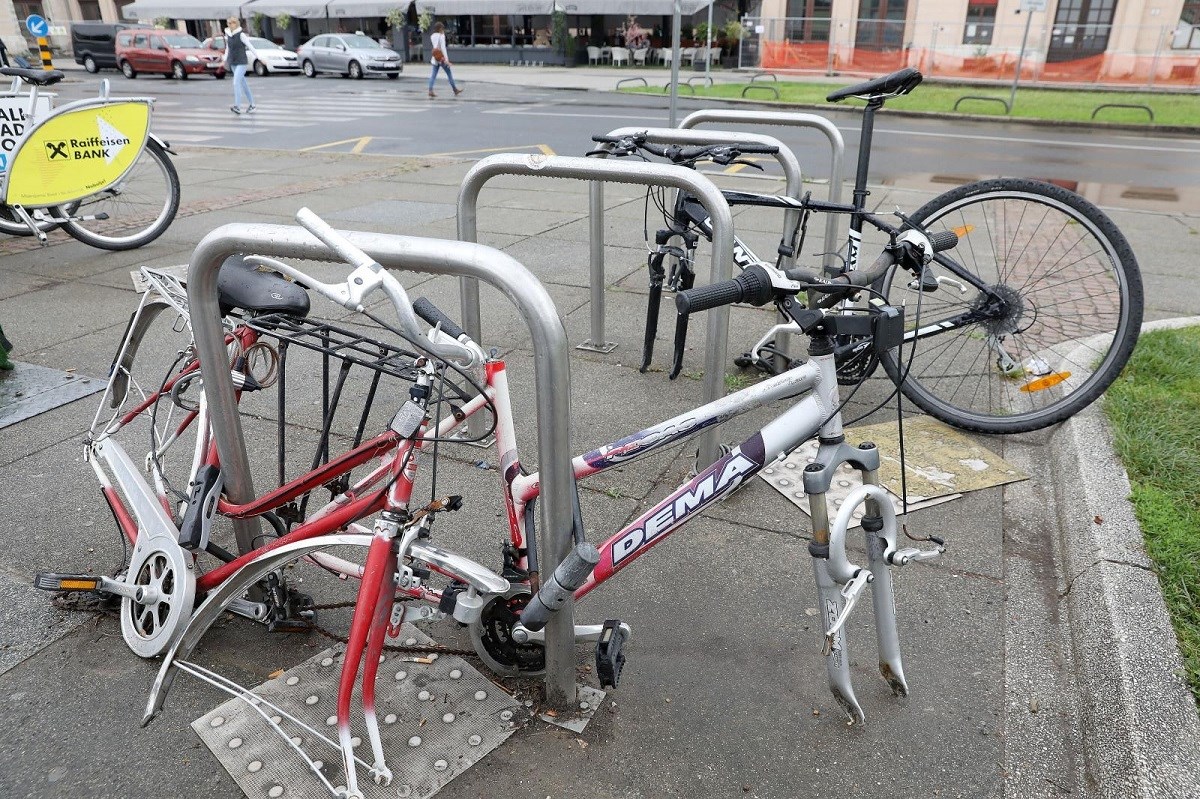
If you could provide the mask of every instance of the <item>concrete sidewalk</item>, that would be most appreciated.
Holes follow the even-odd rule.
[[[446,797],[963,797],[1196,796],[1198,759],[1195,704],[1172,670],[1178,655],[1152,584],[1136,599],[1150,621],[1132,633],[1073,607],[1076,601],[1106,602],[1104,580],[1081,580],[1063,564],[1060,509],[1073,490],[1052,455],[1074,445],[1069,428],[981,442],[1033,476],[1027,482],[971,493],[958,501],[910,515],[910,528],[945,535],[950,549],[940,562],[903,570],[895,589],[912,698],[899,704],[876,676],[867,611],[857,612],[850,625],[854,679],[869,722],[849,729],[825,685],[805,518],[761,480],[752,483],[580,605],[581,620],[621,618],[635,629],[621,686],[581,736],[534,721],[441,792]],[[99,400],[91,397],[0,430],[0,796],[235,796],[239,791],[188,727],[225,698],[195,681],[180,680],[162,717],[145,730],[137,726],[157,664],[140,660],[124,647],[115,617],[57,610],[29,584],[36,570],[112,569],[122,551],[79,444]],[[228,221],[286,222],[304,204],[340,228],[453,238],[456,194],[469,162],[422,163],[376,156],[185,148],[176,162],[184,184],[183,210],[172,228],[152,246],[128,253],[99,253],[59,234],[43,249],[17,238],[0,241],[0,315],[18,360],[103,379],[135,301],[128,273],[137,266],[184,264],[201,236]],[[643,191],[615,185],[606,190],[610,337],[621,345],[609,356],[572,351],[573,449],[580,452],[699,404],[699,382],[637,372],[644,301]],[[548,286],[573,345],[588,337],[587,188],[571,181],[503,178],[483,190],[479,219],[480,241],[511,254]],[[1193,252],[1200,214],[1112,211],[1143,263],[1149,320],[1183,315],[1200,297],[1183,254]],[[683,447],[582,485],[585,520],[592,541],[630,520],[678,484],[691,463]],[[320,636],[270,635],[249,621],[233,620],[214,629],[202,650],[203,662],[250,686],[328,646]],[[468,500],[447,541],[492,552],[498,531],[493,476],[469,466],[479,454],[451,453],[442,480]],[[531,408],[532,352],[517,314],[498,294],[485,292],[484,344],[507,352],[517,408]],[[1154,716],[1130,704],[1149,700],[1125,689],[1129,674],[1115,673],[1105,696],[1094,669],[1125,669],[1114,628],[1164,656],[1148,665],[1158,682]],[[452,280],[411,274],[402,282],[456,316],[456,286]],[[734,309],[730,352],[740,352],[756,339],[768,318],[761,310]],[[736,219],[739,234],[769,251],[777,235],[775,216],[743,212]],[[872,199],[914,209],[930,191],[877,186]],[[720,438],[736,441],[770,416],[759,411],[730,423]],[[518,419],[520,447],[531,469],[536,451],[534,420]],[[847,410],[852,414],[887,395],[878,379]],[[698,329],[683,371],[702,369],[703,331]],[[458,630],[439,624],[431,632],[451,646],[466,642]],[[1111,754],[1135,773],[1114,774],[1103,762]],[[1092,712],[1107,703],[1136,723]],[[252,183],[260,189],[230,198],[228,186]],[[335,613],[322,619],[333,628],[347,620]]]

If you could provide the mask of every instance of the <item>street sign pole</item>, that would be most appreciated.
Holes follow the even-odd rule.
[[[1009,112],[1011,116],[1014,106],[1015,98],[1020,78],[1022,64],[1026,50],[1032,19],[1032,12],[1037,11],[1044,11],[1046,6],[1046,0],[1021,0],[1020,12],[1026,13],[1026,20],[1020,50],[1016,64],[1016,68],[1008,105]]]
[[[53,69],[47,36],[51,33],[48,21],[39,15],[33,14],[26,17],[26,27],[30,34],[35,37],[38,44],[43,69],[48,71]]]

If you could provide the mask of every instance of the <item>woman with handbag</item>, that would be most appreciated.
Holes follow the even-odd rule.
[[[428,84],[428,93],[430,98],[435,98],[434,85],[439,69],[444,70],[455,96],[463,92],[456,85],[450,68],[451,64],[447,55],[448,50],[443,23],[437,22],[434,27],[430,40],[432,52],[432,57],[431,61],[432,69]]]

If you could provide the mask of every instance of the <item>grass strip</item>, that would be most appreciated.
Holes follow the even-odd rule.
[[[1200,435],[1196,434],[1200,415],[1200,327],[1150,332],[1142,336],[1122,376],[1108,389],[1103,406],[1114,428],[1117,449],[1131,480],[1133,505],[1145,539],[1146,549],[1155,566],[1185,663],[1187,680],[1196,699],[1200,703]]]
[[[1069,122],[1090,122],[1093,109],[1103,104],[1145,105],[1154,111],[1153,124],[1144,110],[1111,108],[1099,112],[1095,122],[1155,125],[1200,126],[1200,95],[1139,92],[1092,91],[1081,89],[1018,88],[1011,118],[1036,119]],[[887,108],[900,110],[966,114],[1005,117],[1001,103],[972,100],[963,102],[956,113],[953,106],[964,95],[999,98],[1007,101],[1010,95],[1010,87],[924,83],[909,95],[887,101]],[[824,105],[826,94],[846,84],[758,81],[747,99],[765,103]],[[697,97],[740,98],[747,83],[729,83],[710,87],[694,86]],[[622,90],[663,95],[664,90],[659,86],[628,88]],[[773,87],[779,90],[780,98],[777,102],[758,87]],[[862,102],[850,100],[841,104],[862,106]],[[692,97],[684,88],[680,96]]]

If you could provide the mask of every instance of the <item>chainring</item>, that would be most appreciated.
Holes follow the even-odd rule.
[[[484,606],[477,621],[470,623],[470,632],[472,643],[479,658],[496,674],[510,676],[537,676],[543,674],[545,669],[545,651],[542,643],[519,644],[512,639],[512,631],[519,618],[519,612],[530,600],[530,588],[524,585],[514,585],[505,595],[495,597]]]
[[[122,598],[120,612],[122,636],[133,653],[145,658],[151,658],[164,653],[182,632],[192,615],[196,590],[195,568],[191,556],[174,542],[164,538],[150,538],[136,546],[124,582],[139,590],[139,599]]]

